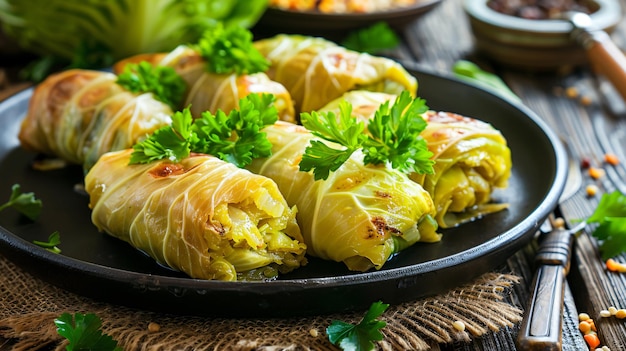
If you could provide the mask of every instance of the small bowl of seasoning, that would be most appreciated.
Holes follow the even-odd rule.
[[[579,12],[589,15],[594,27],[610,34],[622,18],[620,4],[615,0],[464,0],[464,8],[469,18],[471,27],[474,34],[476,50],[493,60],[506,66],[529,70],[556,70],[586,64],[588,59],[582,47],[572,39],[573,25],[564,17],[564,13]]]

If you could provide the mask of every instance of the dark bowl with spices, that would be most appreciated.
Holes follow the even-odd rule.
[[[622,17],[622,12],[618,1],[610,0],[464,0],[464,6],[474,35],[476,51],[503,65],[528,70],[558,70],[587,63],[587,57],[583,49],[571,37],[573,26],[569,21],[563,18],[562,14],[569,11],[583,12],[589,15],[595,28],[611,33]]]

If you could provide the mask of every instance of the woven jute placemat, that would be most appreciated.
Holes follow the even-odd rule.
[[[103,322],[102,330],[114,338],[124,350],[148,350],[171,351],[200,350],[333,350],[339,349],[330,343],[325,333],[326,328],[334,319],[356,324],[363,318],[363,312],[299,318],[275,319],[236,319],[173,315],[141,310],[104,303],[80,296],[51,285],[30,275],[0,255],[0,338],[8,339],[15,351],[48,349],[65,350],[66,342],[56,331],[54,320],[63,313],[95,313]],[[505,327],[512,327],[521,320],[522,310],[504,299],[520,278],[514,274],[487,273],[467,284],[433,297],[391,306],[380,318],[388,323],[382,330],[385,339],[377,344],[378,350],[428,350],[435,344],[467,341]],[[463,331],[456,330],[452,324],[456,321],[462,321],[466,327]]]

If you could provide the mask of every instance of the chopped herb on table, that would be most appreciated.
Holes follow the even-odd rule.
[[[67,351],[122,351],[122,348],[118,346],[116,341],[110,336],[101,331],[102,322],[98,316],[92,313],[87,314],[75,313],[73,316],[68,313],[64,313],[53,321],[57,327],[57,332],[62,336],[66,338],[69,342],[66,348]]]
[[[342,350],[367,351],[371,350],[375,347],[373,341],[379,341],[383,339],[383,334],[379,331],[386,326],[386,322],[377,319],[389,306],[389,304],[384,304],[379,301],[372,304],[362,320],[356,325],[337,320],[332,321],[331,325],[327,327],[326,332],[332,344],[340,346]]]
[[[1,211],[7,208],[12,207],[22,214],[26,216],[32,220],[36,220],[39,216],[41,211],[42,205],[42,201],[35,197],[34,193],[30,192],[26,193],[22,193],[20,184],[14,184],[12,187],[12,193],[8,202],[0,205],[0,211]]]
[[[592,236],[600,241],[600,251],[604,260],[618,255],[626,251],[626,196],[617,190],[609,194],[604,194],[592,215],[585,221],[590,224],[595,223],[599,225],[592,231]]]

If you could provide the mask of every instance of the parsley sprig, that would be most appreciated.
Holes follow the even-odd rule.
[[[30,192],[26,193],[22,193],[20,184],[14,184],[12,187],[12,192],[10,196],[9,201],[3,204],[0,204],[0,211],[5,209],[11,207],[27,217],[32,220],[36,220],[39,216],[41,211],[42,205],[42,201],[35,197],[34,193]]]
[[[390,306],[379,301],[372,304],[361,321],[355,325],[337,320],[332,321],[331,325],[327,327],[326,332],[332,344],[341,346],[342,350],[368,351],[374,348],[373,341],[379,341],[383,339],[383,334],[379,331],[386,326],[386,322],[376,319]]]
[[[341,42],[341,46],[351,50],[372,54],[375,54],[382,51],[395,48],[400,43],[400,39],[394,30],[386,22],[382,21],[383,22],[377,22],[370,26],[349,33],[345,39]]]
[[[57,332],[62,336],[66,338],[69,342],[66,348],[67,351],[86,351],[90,350],[109,351],[122,351],[122,349],[114,339],[101,331],[102,322],[98,316],[92,313],[85,314],[77,313],[73,315],[66,313],[62,313],[54,322],[57,327]]]
[[[245,167],[255,158],[266,157],[271,154],[271,143],[267,140],[266,133],[261,131],[265,126],[273,124],[278,120],[277,111],[273,103],[276,96],[269,94],[251,94],[239,100],[239,109],[234,109],[227,114],[219,109],[215,115],[207,111],[202,113],[201,117],[194,120],[188,108],[177,112],[172,115],[172,124],[159,129],[143,141],[134,145],[130,160],[130,164],[145,163],[162,159],[168,159],[173,162],[179,161],[189,156],[191,152],[198,153],[210,154],[240,167]]]
[[[58,247],[61,243],[60,236],[60,232],[56,231],[49,235],[47,241],[45,241],[33,240],[33,243],[53,253],[61,253],[61,249]]]
[[[184,80],[173,68],[165,66],[155,66],[145,61],[138,63],[131,63],[125,66],[123,72],[117,76],[117,84],[134,93],[152,93],[156,99],[165,103],[175,110],[179,108],[182,102],[187,87]]]
[[[253,36],[251,32],[243,27],[235,26],[223,27],[225,26],[219,23],[205,32],[194,48],[205,60],[208,72],[219,74],[251,74],[259,72],[265,72],[269,66],[269,61],[253,46]]]
[[[600,249],[603,259],[607,259],[618,255],[626,251],[626,196],[617,190],[611,193],[603,195],[595,210],[592,214],[586,221],[588,223],[595,223],[599,225],[593,230],[592,235],[600,241]]]
[[[327,179],[330,173],[336,170],[349,159],[352,154],[361,149],[364,155],[363,163],[377,165],[388,163],[394,168],[404,172],[433,173],[433,166],[432,153],[428,150],[426,141],[419,134],[426,128],[427,122],[420,116],[428,110],[424,100],[419,98],[413,99],[408,92],[404,91],[398,97],[392,106],[387,102],[381,105],[367,126],[368,133],[364,133],[365,128],[364,123],[352,117],[352,107],[350,103],[344,101],[339,104],[339,117],[332,112],[319,113],[315,111],[301,114],[301,123],[316,136],[339,145],[331,146],[322,141],[313,140],[306,150],[299,165],[301,171],[307,172],[313,170],[315,180]]]

